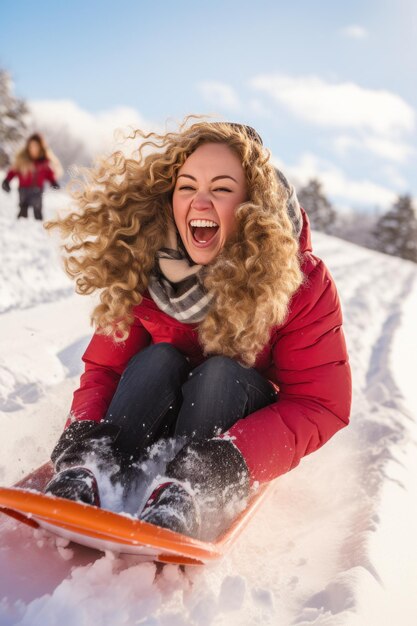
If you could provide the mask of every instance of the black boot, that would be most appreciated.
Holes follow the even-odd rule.
[[[47,485],[45,489],[45,493],[75,501],[79,501],[89,505],[100,506],[100,500],[97,482],[93,472],[84,467],[71,467],[56,474]]]
[[[85,465],[91,463],[100,472],[106,473],[111,479],[119,477],[121,463],[114,444],[120,429],[116,426],[102,422],[84,421],[74,421],[61,435],[51,455],[56,473],[44,490],[46,493],[100,507],[100,500],[96,477]]]
[[[146,504],[140,516],[140,520],[159,526],[193,537],[197,537],[200,526],[200,517],[198,507],[194,496],[185,489],[181,484],[174,482],[166,482],[156,488],[151,495]]]
[[[218,536],[230,523],[237,513],[245,506],[249,490],[249,474],[244,458],[231,441],[227,439],[214,438],[187,444],[166,467],[165,481],[153,493],[145,506],[140,518],[151,523],[168,528],[196,538],[211,540]],[[189,483],[193,496],[183,487],[183,483]]]
[[[167,466],[166,476],[174,478],[178,481],[189,481],[193,490],[197,491],[202,496],[209,498],[215,497],[218,503],[219,508],[224,508],[232,496],[241,499],[245,499],[249,492],[249,475],[246,463],[238,448],[228,439],[213,438],[207,440],[192,442],[183,447],[180,451]]]
[[[56,472],[69,467],[84,465],[86,458],[89,458],[99,466],[107,466],[118,461],[117,454],[115,450],[115,442],[120,431],[119,427],[113,424],[105,422],[97,422],[90,420],[79,420],[71,423],[64,431],[61,435],[51,455],[51,459],[54,464]]]

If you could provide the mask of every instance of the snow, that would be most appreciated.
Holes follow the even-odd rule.
[[[317,452],[304,459],[296,469],[278,479],[270,495],[223,562],[201,568],[156,565],[142,562],[140,557],[105,554],[56,540],[44,531],[34,531],[7,518],[0,519],[0,626],[41,626],[136,625],[142,626],[292,624],[299,626],[415,626],[417,619],[415,585],[417,578],[417,454],[417,397],[415,393],[416,352],[417,266],[319,233],[312,233],[316,253],[324,259],[335,276],[342,302],[354,381],[354,396],[351,424]],[[10,485],[46,460],[62,429],[81,369],[80,358],[92,332],[88,321],[93,300],[72,294],[72,286],[61,270],[56,240],[42,230],[40,223],[15,221],[16,191],[0,195],[0,243],[3,258],[0,269],[0,346],[0,436],[3,443],[0,465],[0,484]],[[47,218],[68,202],[64,192],[45,193],[45,211]]]

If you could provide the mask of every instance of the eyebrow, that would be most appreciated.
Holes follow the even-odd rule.
[[[238,182],[236,179],[229,175],[219,175],[215,177],[214,177],[211,182],[217,181],[217,180],[225,178],[228,178],[232,180],[237,183]],[[178,178],[182,176],[185,177],[189,178],[195,181],[197,180],[194,176],[186,174],[180,174],[178,177]]]

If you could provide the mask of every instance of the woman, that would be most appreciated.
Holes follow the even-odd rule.
[[[17,175],[19,182],[19,211],[17,218],[27,218],[29,205],[33,207],[35,220],[42,220],[42,204],[43,188],[45,181],[49,181],[52,188],[59,189],[59,185],[55,178],[61,173],[61,168],[59,162],[46,143],[43,137],[38,133],[34,133],[28,139],[24,147],[17,154],[14,162],[2,184],[3,191],[10,192],[10,182]]]
[[[182,444],[141,512],[140,519],[197,537],[214,534],[200,523],[226,510],[230,518],[245,502],[253,485],[271,480],[295,467],[303,456],[316,450],[349,421],[351,382],[338,297],[333,281],[323,262],[312,254],[308,221],[285,177],[274,169],[256,131],[240,124],[199,122],[165,135],[136,133],[146,139],[135,160],[116,153],[91,173],[90,184],[75,195],[81,211],[49,225],[74,238],[67,246],[66,270],[76,281],[80,294],[102,289],[101,302],[92,313],[97,329],[84,355],[85,371],[74,397],[68,424],[52,455],[57,473],[45,490],[49,493],[97,505],[101,502],[90,459],[100,469],[117,460],[113,478],[129,484],[131,463],[144,458],[149,445],[170,434]]]

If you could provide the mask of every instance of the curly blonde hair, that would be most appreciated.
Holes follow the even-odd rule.
[[[187,118],[176,132],[162,134],[134,131],[133,138],[141,137],[143,141],[135,158],[128,158],[120,151],[101,159],[93,169],[85,170],[86,179],[80,188],[71,191],[79,209],[63,218],[48,222],[46,228],[59,228],[63,236],[70,239],[65,245],[65,269],[69,276],[76,279],[77,293],[89,294],[99,289],[101,302],[91,314],[98,333],[112,336],[115,342],[126,340],[134,318],[133,307],[140,304],[155,263],[156,252],[164,245],[169,221],[173,221],[171,201],[178,171],[187,159],[200,145],[211,142],[224,143],[240,158],[246,178],[249,200],[236,208],[236,232],[205,272],[204,286],[213,297],[211,308],[198,328],[200,342],[206,354],[223,354],[250,366],[254,364],[257,355],[268,341],[273,327],[282,323],[286,316],[290,299],[302,282],[298,246],[286,208],[288,191],[277,178],[269,153],[245,127],[226,123],[200,121],[189,126]]]

